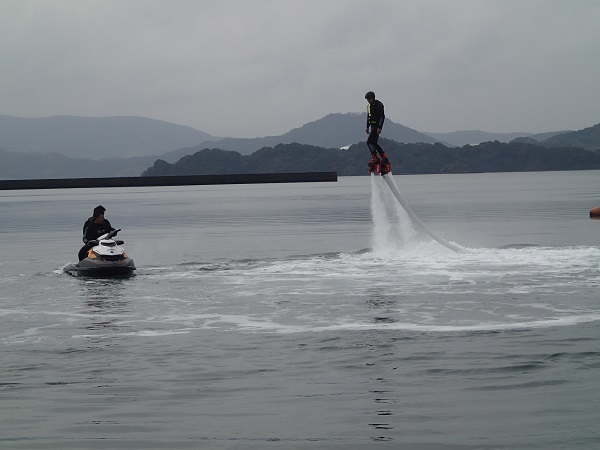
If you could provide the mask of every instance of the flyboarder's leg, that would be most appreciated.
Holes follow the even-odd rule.
[[[390,172],[391,172],[391,165],[387,156],[383,150],[382,149],[380,153],[381,157],[381,174],[384,175]]]
[[[376,130],[372,130],[368,137],[367,144],[371,154],[371,158],[368,164],[368,166],[370,173],[379,173],[379,167],[380,163],[378,155],[378,146],[380,150],[380,148],[377,143],[378,137]]]
[[[369,163],[369,168],[370,172],[381,173],[379,174],[385,175],[391,171],[391,165],[387,156],[382,148],[378,143],[379,136],[376,130],[372,129],[367,141],[367,144],[370,150],[372,155],[372,159]]]

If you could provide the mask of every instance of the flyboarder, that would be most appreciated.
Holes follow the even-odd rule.
[[[383,149],[378,143],[378,139],[382,129],[385,118],[383,102],[375,99],[375,93],[370,91],[365,94],[365,99],[368,101],[366,133],[370,135],[367,140],[367,145],[371,153],[371,158],[368,165],[370,173],[381,173],[382,176],[391,171],[391,165]]]

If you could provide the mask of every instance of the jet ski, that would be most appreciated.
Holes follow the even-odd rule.
[[[134,261],[127,256],[122,246],[125,243],[121,240],[114,240],[113,237],[122,230],[118,229],[105,234],[101,236],[96,240],[89,241],[90,248],[86,258],[75,264],[69,264],[63,269],[65,273],[78,277],[128,277],[133,275],[135,268]]]

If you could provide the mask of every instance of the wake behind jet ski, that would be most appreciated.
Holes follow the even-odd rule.
[[[62,270],[70,275],[80,277],[128,277],[134,275],[135,266],[133,260],[127,256],[123,247],[124,242],[121,240],[114,240],[113,238],[121,229],[113,230],[101,236],[96,240],[92,240],[88,241],[89,249],[86,257],[82,260],[75,264],[69,264]]]

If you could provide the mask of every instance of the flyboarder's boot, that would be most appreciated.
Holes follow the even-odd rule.
[[[372,173],[379,173],[380,161],[377,155],[373,154],[369,162],[368,163],[369,172]]]
[[[390,172],[391,172],[391,165],[387,156],[384,152],[381,156],[382,156],[382,158],[380,164],[380,171],[381,175],[384,175]]]

